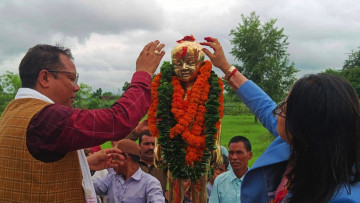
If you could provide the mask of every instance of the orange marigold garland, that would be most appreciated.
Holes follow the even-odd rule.
[[[149,126],[151,134],[159,138],[158,142],[162,149],[163,155],[171,173],[174,178],[179,178],[186,179],[190,178],[194,181],[206,172],[206,167],[210,158],[210,152],[215,149],[215,142],[223,114],[223,84],[221,80],[212,70],[212,64],[208,61],[204,61],[199,68],[199,74],[191,89],[187,91],[186,99],[184,101],[184,96],[185,92],[181,85],[181,83],[175,76],[173,69],[170,64],[164,64],[161,69],[161,73],[155,77],[151,87],[152,91],[153,102],[149,110]]]
[[[158,73],[151,84],[151,88],[152,102],[149,109],[148,114],[148,122],[149,130],[152,136],[154,136],[158,138],[159,136],[158,128],[156,126],[156,114],[158,103],[158,94],[157,90],[160,85],[161,75],[161,73]]]

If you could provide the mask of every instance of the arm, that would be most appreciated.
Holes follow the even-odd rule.
[[[136,71],[133,76],[130,86],[120,99],[114,103],[112,107],[108,109],[88,110],[82,110],[55,104],[46,107],[32,118],[28,127],[27,136],[27,146],[30,153],[36,158],[45,162],[56,161],[62,158],[67,152],[102,144],[104,142],[110,140],[118,140],[124,138],[138,123],[146,113],[151,102],[151,95],[150,86],[152,74],[156,71],[161,59],[165,53],[162,51],[157,55],[154,50],[160,51],[165,46],[157,41],[145,46],[136,63]]]
[[[244,75],[237,71],[228,79],[234,69],[231,66],[228,62],[225,56],[220,43],[216,38],[208,37],[204,39],[208,41],[200,43],[200,44],[211,47],[215,51],[212,54],[208,49],[204,48],[203,50],[210,59],[213,64],[217,67],[222,70],[228,80],[230,85],[236,90],[238,96],[252,111],[259,119],[263,126],[267,128],[271,134],[272,134],[276,137],[279,136],[276,130],[277,123],[277,119],[272,114],[272,110],[276,107],[276,103],[264,92],[255,84],[247,79]]]
[[[129,133],[125,138],[126,139],[130,139],[134,141],[136,141],[136,140],[140,138],[138,137],[144,133],[144,132],[149,130],[148,125],[148,120],[146,119],[144,120],[136,126],[136,128]]]
[[[102,178],[92,178],[95,191],[97,195],[107,195],[109,187],[113,178],[114,178],[113,174],[108,174],[108,175]]]

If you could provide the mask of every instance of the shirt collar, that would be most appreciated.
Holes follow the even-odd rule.
[[[37,91],[33,89],[29,88],[19,88],[19,89],[15,97],[15,99],[19,99],[30,98],[38,99],[49,103],[54,103],[51,99]]]
[[[239,179],[239,177],[238,179],[234,172],[232,168],[229,172],[229,176],[231,180],[232,181],[236,180],[240,180],[242,182],[246,173]]]
[[[139,166],[138,170],[130,177],[133,178],[135,180],[140,180],[143,172]]]

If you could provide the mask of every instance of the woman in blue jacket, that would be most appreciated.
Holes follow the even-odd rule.
[[[203,50],[215,66],[220,68],[231,86],[236,90],[237,94],[259,119],[262,123],[276,138],[261,156],[257,160],[245,175],[241,189],[241,203],[284,202],[360,202],[360,107],[358,98],[353,87],[345,80],[339,77],[325,74],[308,75],[296,81],[289,94],[282,103],[276,105],[268,95],[229,64],[217,39],[208,37],[200,44],[212,47],[214,54],[204,48]]]

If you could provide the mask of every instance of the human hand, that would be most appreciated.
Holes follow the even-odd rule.
[[[155,72],[162,58],[165,54],[165,52],[161,49],[166,45],[160,43],[157,39],[156,41],[148,43],[143,49],[140,54],[136,62],[136,71],[143,71],[148,72],[152,77]]]
[[[148,120],[147,118],[145,119],[136,126],[135,130],[137,134],[141,134],[144,133],[144,132],[149,130],[148,124]]]
[[[111,148],[109,149],[104,149],[94,153],[94,154],[89,155],[87,158],[88,163],[91,170],[101,170],[103,169],[117,167],[124,159],[125,158],[121,155],[122,151],[116,148]]]
[[[211,47],[214,51],[214,53],[211,53],[207,48],[203,48],[204,53],[209,57],[214,66],[215,66],[221,69],[224,73],[226,75],[230,74],[229,71],[231,66],[228,62],[226,58],[221,45],[218,39],[210,37],[205,37],[206,42],[200,42],[201,45],[203,45]]]

